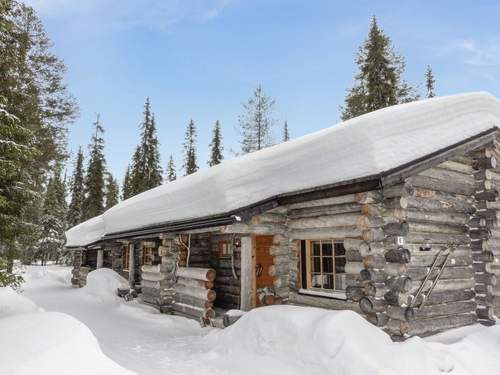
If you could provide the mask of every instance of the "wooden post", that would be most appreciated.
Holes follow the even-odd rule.
[[[134,289],[135,285],[135,264],[134,259],[135,259],[134,255],[134,251],[135,245],[132,243],[128,245],[129,247],[129,284],[131,289]]]
[[[252,266],[253,262],[252,255],[252,240],[250,236],[246,236],[241,238],[241,298],[240,309],[244,311],[249,311],[252,307],[252,298],[253,270]]]
[[[99,249],[97,252],[97,260],[96,269],[103,268],[103,249]]]

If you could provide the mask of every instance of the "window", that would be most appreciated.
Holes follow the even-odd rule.
[[[345,274],[345,266],[346,262],[345,251],[343,241],[337,240],[308,240],[306,241],[300,241],[301,262],[302,289],[324,292],[344,291],[346,287]]]
[[[158,256],[158,251],[156,248],[152,247],[144,247],[142,250],[142,264],[145,265],[155,265],[161,263],[161,259]]]
[[[218,243],[219,251],[219,257],[222,258],[231,258],[231,257],[233,253],[233,247],[231,242],[227,241],[222,241]]]
[[[128,270],[129,266],[129,252],[128,245],[126,245],[123,247],[122,254],[122,269],[124,270]]]

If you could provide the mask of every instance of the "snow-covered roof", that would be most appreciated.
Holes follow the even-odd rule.
[[[225,161],[214,167],[200,170],[196,173],[147,191],[122,202],[103,213],[106,234],[128,231],[165,223],[172,223],[225,214],[277,196],[379,174],[426,156],[462,141],[500,124],[500,102],[489,93],[469,93],[436,98],[386,108],[344,122],[320,131],[256,152]]]
[[[98,241],[104,236],[105,232],[104,220],[102,215],[90,219],[78,225],[71,228],[65,233],[66,237],[66,247],[79,247],[88,245],[94,243]]]

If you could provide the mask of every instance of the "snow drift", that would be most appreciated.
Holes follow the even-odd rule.
[[[417,337],[411,339],[403,343],[393,343],[389,336],[354,312],[348,311],[332,311],[316,308],[292,306],[272,306],[253,310],[246,314],[233,325],[223,331],[213,332],[206,337],[206,346],[213,347],[216,352],[225,354],[230,360],[229,366],[235,365],[246,357],[246,363],[261,363],[263,373],[297,373],[324,374],[361,375],[397,375],[401,374],[416,375],[427,375],[448,373],[455,374],[494,374],[500,367],[500,357],[498,350],[500,343],[500,326],[488,328],[478,327],[481,333],[474,333],[459,341],[450,345],[428,342]],[[487,346],[493,349],[486,355],[480,353]],[[258,373],[258,369],[250,367],[248,373]],[[237,373],[247,374],[244,370]],[[254,356],[249,360],[248,355]]]
[[[117,294],[117,288],[128,288],[129,286],[128,281],[116,272],[107,268],[102,268],[93,271],[88,274],[86,284],[81,290],[83,292],[87,294],[98,298],[104,301],[114,300],[118,299]]]
[[[5,310],[1,310],[0,317],[0,359],[1,373],[12,375],[89,375],[128,375],[133,373],[118,365],[103,354],[96,339],[92,333],[85,325],[69,315],[55,312],[40,312],[39,308],[32,302],[8,288],[0,288],[0,307],[9,304],[9,312],[5,315]]]
[[[232,159],[148,191],[121,202],[104,213],[102,218],[95,218],[67,231],[67,246],[82,246],[99,239],[99,234],[111,234],[156,225],[227,214],[244,207],[281,195],[377,175],[425,156],[479,134],[500,124],[500,102],[488,93],[470,93],[424,100],[390,107],[361,116],[323,130],[256,152]]]

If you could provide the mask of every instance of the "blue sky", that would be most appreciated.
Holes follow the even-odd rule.
[[[66,62],[68,87],[78,100],[81,115],[70,130],[70,147],[72,151],[88,144],[95,115],[99,112],[106,131],[106,155],[109,168],[120,181],[137,143],[145,98],[149,95],[156,117],[164,167],[171,152],[179,168],[181,164],[181,149],[186,125],[191,118],[198,126],[199,164],[205,167],[213,122],[221,120],[226,158],[233,157],[229,150],[238,148],[237,119],[243,103],[260,83],[266,93],[276,99],[276,138],[280,137],[283,121],[288,120],[292,138],[335,124],[339,119],[339,108],[356,70],[354,63],[355,52],[367,35],[371,16],[376,15],[382,28],[392,38],[396,51],[405,57],[407,64],[406,80],[422,89],[427,63],[432,66],[436,76],[438,95],[484,90],[500,97],[500,3],[495,1],[379,1],[165,0],[29,0],[29,4],[38,11],[55,46],[54,51]]]

